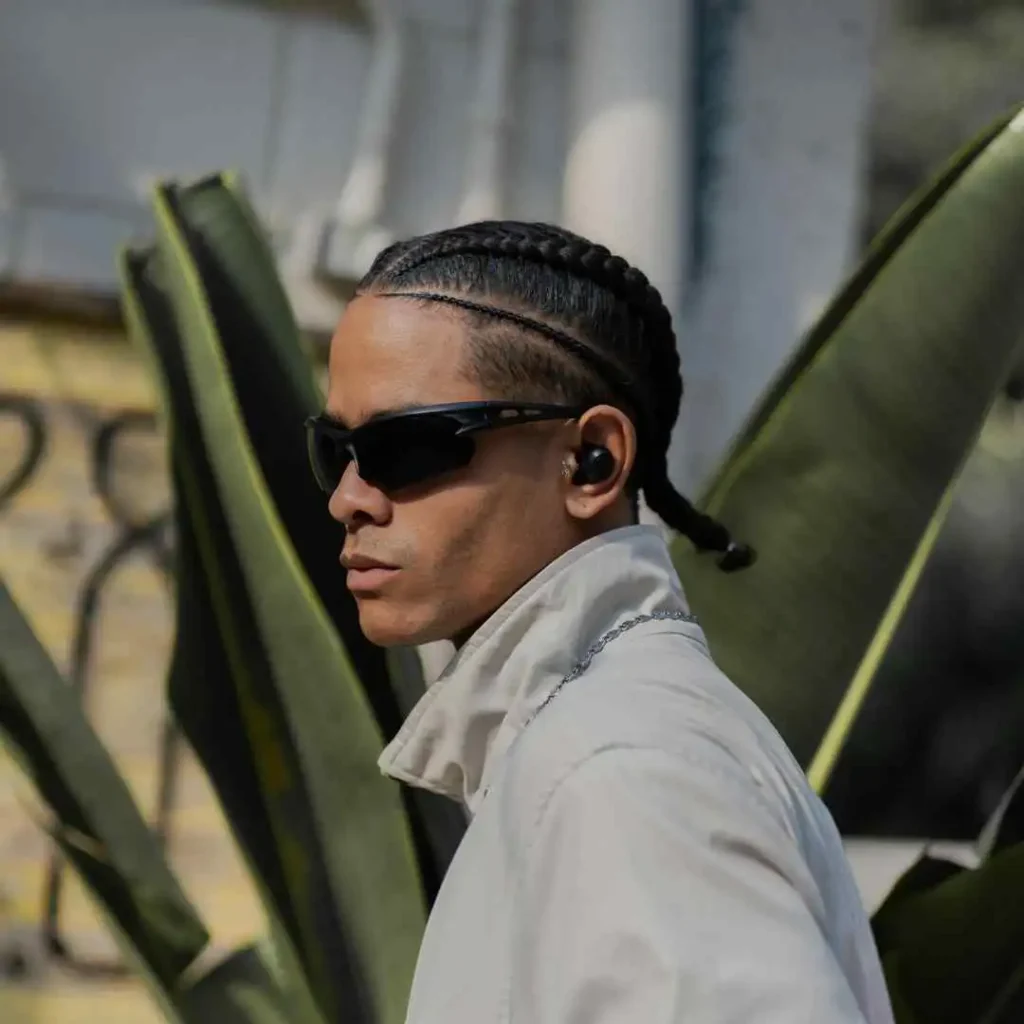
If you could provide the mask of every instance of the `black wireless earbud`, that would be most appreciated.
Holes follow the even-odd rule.
[[[585,444],[576,452],[577,467],[572,477],[572,483],[576,485],[595,484],[603,481],[612,475],[616,467],[616,462],[610,451],[602,445]]]

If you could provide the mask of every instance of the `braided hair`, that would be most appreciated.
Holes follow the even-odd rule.
[[[457,306],[483,330],[471,334],[471,366],[482,385],[506,398],[522,401],[559,401],[575,405],[611,404],[623,409],[636,424],[639,458],[629,486],[644,493],[648,506],[672,528],[688,537],[698,549],[722,552],[719,565],[728,572],[751,564],[753,550],[733,541],[725,526],[699,511],[674,488],[668,477],[667,454],[683,391],[680,364],[671,317],[659,293],[643,273],[602,246],[551,224],[487,220],[394,243],[379,254],[358,287],[359,294],[393,295]]]

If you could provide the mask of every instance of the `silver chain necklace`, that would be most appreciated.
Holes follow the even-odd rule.
[[[573,667],[556,685],[525,722],[523,728],[529,725],[538,714],[552,701],[565,685],[573,681],[586,671],[595,657],[610,643],[633,628],[646,622],[664,620],[673,620],[696,624],[697,620],[696,616],[689,612],[678,610],[666,610],[639,615],[626,620],[600,637],[595,643],[591,645]]]

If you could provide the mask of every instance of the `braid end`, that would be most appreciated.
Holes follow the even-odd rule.
[[[731,541],[726,551],[718,560],[718,566],[721,571],[731,573],[745,569],[754,564],[757,558],[757,553],[750,545]]]
[[[756,551],[749,545],[734,541],[726,527],[713,518],[699,511],[671,485],[664,467],[659,467],[662,471],[657,473],[654,479],[643,486],[649,507],[664,520],[669,527],[678,531],[688,538],[700,552],[715,551],[721,553],[716,563],[721,571],[731,573],[746,569],[756,561]]]

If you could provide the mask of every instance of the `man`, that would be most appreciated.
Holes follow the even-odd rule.
[[[666,453],[683,391],[670,315],[645,276],[601,247],[551,226],[489,221],[398,243],[378,256],[332,339],[327,413],[310,423],[310,455],[333,516],[348,528],[342,560],[367,638],[384,645],[454,640],[457,654],[381,757],[387,774],[464,802],[473,819],[430,916],[411,996],[409,1024],[864,1024],[887,1024],[892,1018],[871,933],[835,827],[772,725],[717,671],[658,531],[636,523],[637,497],[731,572],[749,566],[754,555],[676,492],[667,478]]]

